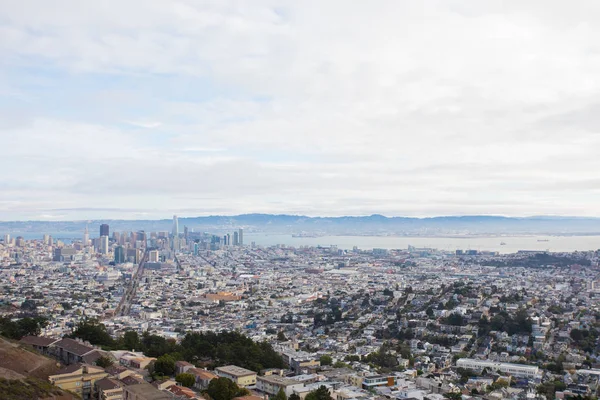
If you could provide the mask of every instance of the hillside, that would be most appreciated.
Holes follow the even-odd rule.
[[[60,390],[48,382],[48,376],[57,372],[61,368],[56,361],[35,353],[16,343],[0,338],[0,392],[2,400],[22,400],[53,399],[68,400],[78,398]]]

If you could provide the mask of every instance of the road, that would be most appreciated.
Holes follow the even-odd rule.
[[[140,281],[143,276],[145,263],[147,262],[148,258],[149,251],[150,250],[146,249],[142,258],[135,273],[130,282],[124,294],[115,311],[114,316],[124,316],[129,314],[132,302],[136,295],[137,289]]]

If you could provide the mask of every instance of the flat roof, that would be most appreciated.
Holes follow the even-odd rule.
[[[252,375],[256,375],[256,372],[240,367],[233,365],[228,366],[218,367],[214,370],[233,376],[240,377]]]

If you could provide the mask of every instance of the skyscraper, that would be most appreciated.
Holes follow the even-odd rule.
[[[86,226],[83,237],[83,245],[86,246],[88,245],[89,241],[89,232],[87,224]]]
[[[100,237],[100,253],[104,255],[107,255],[109,246],[108,245],[108,236],[104,235]]]
[[[108,239],[109,233],[109,225],[107,224],[101,224],[100,227],[100,236],[106,236]]]
[[[243,239],[243,230],[241,227],[238,232],[239,232],[238,235],[239,246],[243,246],[244,242]]]
[[[11,243],[11,239],[10,234],[5,234],[4,237],[4,242],[5,246],[7,246]]]
[[[233,245],[235,246],[239,246],[239,235],[237,231],[235,231],[233,235]]]
[[[187,242],[188,238],[188,227],[186,226],[184,226],[184,237],[186,240]]]
[[[178,236],[179,232],[178,231],[178,219],[177,215],[174,215],[173,218],[173,223],[172,232],[173,236]]]
[[[122,246],[120,245],[116,247],[114,253],[114,258],[115,264],[121,264],[125,262],[125,248]]]

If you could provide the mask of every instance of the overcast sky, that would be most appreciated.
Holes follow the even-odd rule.
[[[357,215],[372,214],[419,216],[476,214],[600,216],[600,1],[526,0],[353,1],[343,0],[262,1],[124,0],[8,0],[0,2],[0,220],[42,219],[147,218],[257,212],[320,215]]]

